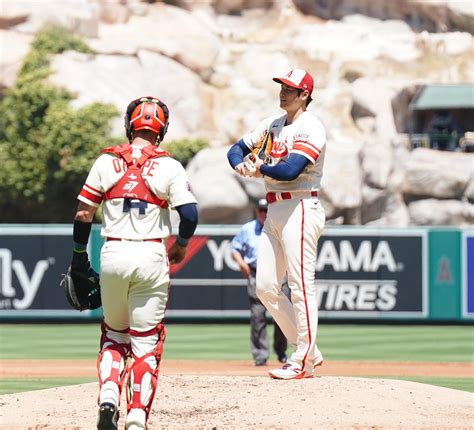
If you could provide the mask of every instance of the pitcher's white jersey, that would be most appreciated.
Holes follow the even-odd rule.
[[[283,160],[287,160],[290,154],[294,153],[302,155],[310,161],[300,175],[292,181],[279,181],[264,175],[265,185],[267,192],[312,191],[317,191],[320,187],[323,170],[326,142],[326,135],[324,127],[318,118],[306,110],[291,124],[285,126],[287,115],[267,117],[254,130],[243,137],[245,143],[251,151],[269,130],[273,143],[270,155],[270,165],[275,165]]]
[[[103,237],[110,237],[123,239],[136,240],[167,238],[171,233],[171,226],[169,209],[160,207],[154,204],[138,200],[119,198],[104,200],[105,192],[111,189],[122,177],[127,170],[125,160],[109,154],[103,154],[95,162],[77,199],[97,208],[103,200],[103,220],[101,233]],[[142,169],[142,176],[150,191],[159,198],[167,202],[171,208],[185,204],[197,202],[191,190],[187,175],[181,163],[168,156],[148,159]],[[134,158],[138,159],[141,154],[141,148],[132,145]]]

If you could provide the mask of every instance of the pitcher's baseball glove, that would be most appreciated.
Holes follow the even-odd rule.
[[[99,308],[102,305],[101,300],[100,281],[99,276],[91,267],[86,273],[75,270],[69,267],[67,273],[63,277],[60,284],[64,289],[67,299],[72,308],[80,311]]]

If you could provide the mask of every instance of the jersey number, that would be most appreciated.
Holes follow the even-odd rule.
[[[130,212],[130,209],[139,209],[139,214],[141,215],[145,215],[147,207],[147,203],[146,201],[136,200],[126,198],[124,199],[123,208],[123,212],[126,213]]]

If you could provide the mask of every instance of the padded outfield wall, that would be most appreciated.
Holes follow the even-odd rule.
[[[362,227],[327,227],[320,241],[317,260],[317,277],[320,319],[369,320],[397,320],[445,322],[474,321],[474,229],[431,228],[388,229]],[[77,320],[92,320],[101,318],[101,310],[78,312],[70,308],[59,285],[61,274],[65,272],[70,261],[72,244],[72,227],[68,225],[0,225],[0,321],[19,321],[55,318]],[[230,243],[240,226],[204,226],[199,226],[195,236],[190,243],[185,261],[172,267],[172,285],[167,314],[169,319],[182,320],[191,318],[244,319],[249,317],[246,283],[231,256]],[[89,246],[89,253],[94,269],[99,270],[102,241],[99,225],[94,225]]]

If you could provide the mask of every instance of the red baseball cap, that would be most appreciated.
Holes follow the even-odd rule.
[[[285,77],[277,77],[273,78],[273,81],[282,84],[295,88],[305,90],[311,95],[313,90],[314,82],[312,77],[309,73],[304,70],[300,69],[294,69],[287,73]]]

